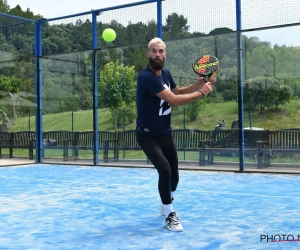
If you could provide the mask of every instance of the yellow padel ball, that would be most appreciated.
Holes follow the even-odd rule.
[[[102,36],[102,38],[107,42],[111,42],[115,40],[116,38],[116,33],[113,29],[109,28],[107,28],[103,31]]]

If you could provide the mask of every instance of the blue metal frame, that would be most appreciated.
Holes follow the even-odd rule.
[[[1,12],[0,15],[3,16],[7,17],[21,20],[34,23],[40,22],[38,21],[29,19],[21,17],[8,14],[4,13]]]
[[[52,21],[69,18],[95,13],[99,14],[100,12],[112,10],[129,7],[141,5],[146,4],[148,4],[152,2],[162,1],[164,0],[147,0],[145,1],[144,1],[132,3],[121,5],[110,7],[99,9],[89,11],[75,14],[60,17],[52,18],[51,18],[40,20],[40,22],[47,22]]]
[[[157,0],[157,35],[159,38],[163,38],[162,35],[162,0]]]
[[[42,144],[43,138],[42,117],[42,57],[41,59],[42,53],[42,23],[36,21],[35,26],[35,33],[34,37],[35,43],[34,51],[35,59],[35,91],[37,108],[36,109],[36,162],[38,163],[43,162],[43,153],[42,155],[43,147],[43,142]]]
[[[97,38],[97,17],[100,13],[94,12],[92,14],[92,40],[93,58],[93,88],[93,120],[94,140],[94,155],[93,159],[94,165],[98,165],[99,161],[98,156],[98,143],[99,145],[98,138],[98,60],[97,43],[98,43]]]
[[[242,22],[241,15],[241,0],[236,0],[236,18],[237,40],[237,58],[238,66],[237,64],[238,74],[238,108],[239,126],[241,138],[241,142],[239,150],[239,163],[240,163],[239,167],[240,171],[244,171],[245,167],[244,146],[244,111],[243,86],[243,62],[242,57],[243,59],[242,46],[242,36],[241,32],[242,28],[241,26]]]

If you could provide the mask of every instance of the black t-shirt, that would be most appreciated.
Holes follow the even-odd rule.
[[[147,133],[154,135],[163,135],[167,133],[171,130],[171,105],[162,99],[161,99],[156,95],[165,89],[172,89],[176,87],[176,84],[171,74],[167,69],[163,69],[160,76],[158,76],[152,72],[148,65],[138,76],[137,84],[136,97],[137,113],[136,128],[137,132]]]

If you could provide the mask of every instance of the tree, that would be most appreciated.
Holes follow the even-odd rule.
[[[0,99],[0,104],[5,105],[7,105],[11,107],[12,114],[12,118],[10,120],[8,117],[7,113],[2,109],[1,111],[3,119],[2,124],[0,124],[0,131],[3,132],[10,132],[12,126],[15,122],[17,118],[16,109],[16,105],[23,106],[29,106],[34,107],[35,103],[28,100],[22,97],[34,97],[34,94],[24,92],[20,92],[17,94],[13,94],[9,92],[0,91],[0,95],[3,96],[7,96],[5,97]]]
[[[200,113],[201,106],[205,104],[204,100],[203,99],[199,99],[191,103],[189,103],[186,107],[186,115],[189,122],[193,122],[197,120]]]
[[[259,107],[259,112],[262,114],[265,108],[276,107],[277,110],[278,106],[288,102],[292,94],[291,88],[285,85],[280,84],[279,80],[271,77],[256,77],[258,78],[253,78],[245,81],[244,94],[244,102],[245,106],[251,110],[256,109],[254,108]]]
[[[183,18],[185,17],[182,15],[179,16],[177,13],[173,13],[167,17],[165,26],[163,26],[163,37],[166,39],[171,39],[185,37],[189,35],[188,30],[189,30],[189,26],[187,24],[187,18]]]
[[[222,79],[222,76],[220,80],[218,77],[218,81],[216,85],[215,83],[215,89],[213,90],[219,92],[217,93],[222,93],[223,99],[225,101],[232,101],[237,100],[238,96],[238,78],[236,77],[234,77]]]
[[[135,70],[138,72],[142,71],[144,69],[148,62],[147,56],[147,47],[145,46],[129,46],[123,50],[124,54],[124,57],[125,65],[133,65],[135,66]]]
[[[9,11],[10,7],[7,3],[7,0],[0,0],[0,12],[5,13],[7,13]]]
[[[129,67],[119,63],[118,59],[116,62],[110,62],[105,65],[103,70],[100,72],[99,91],[100,99],[110,110],[114,118],[115,130],[117,131],[118,124],[117,120],[118,114],[117,112],[118,108],[124,108],[129,106],[133,103],[135,99],[136,77],[136,73],[133,66]]]
[[[233,32],[233,30],[229,28],[225,27],[221,28],[216,28],[208,33],[211,35],[214,35],[224,33]]]

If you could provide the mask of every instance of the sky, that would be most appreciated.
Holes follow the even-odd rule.
[[[300,26],[293,26],[291,27],[286,27],[282,28],[259,31],[245,32],[244,34],[248,37],[253,37],[253,36],[257,37],[262,41],[266,41],[270,42],[273,47],[275,44],[280,45],[292,46],[295,47],[295,46],[300,47]]]
[[[82,0],[84,1],[75,0],[7,0],[8,5],[12,8],[19,4],[24,12],[28,7],[35,15],[39,14],[46,18],[51,18],[70,15],[89,11],[93,9],[98,9],[115,6],[144,1],[145,0]],[[268,41],[273,45],[300,46],[300,26],[271,30],[256,31],[247,33],[246,36],[256,36],[262,41]],[[270,19],[275,20],[281,18],[285,18],[287,15],[283,8],[282,11],[278,12],[273,15],[272,8],[266,12],[263,10],[253,10],[253,12],[257,14],[255,19],[259,19],[260,15],[267,23]],[[285,0],[290,4],[286,8],[286,10],[290,10],[291,12],[296,11],[300,8],[300,0]],[[248,9],[252,6],[251,1],[248,2],[244,0],[244,7]],[[267,6],[271,0],[256,0],[259,1],[263,1]],[[275,0],[273,9],[274,11],[279,4]],[[190,20],[196,16],[193,14],[187,19]],[[281,13],[283,17],[278,16],[278,13]],[[255,20],[247,18],[250,22]],[[298,16],[298,14],[294,14],[293,16]],[[299,16],[299,23],[300,21],[300,14]],[[259,13],[258,11],[264,11]]]
[[[89,11],[93,9],[99,9],[108,7],[121,5],[136,2],[140,2],[144,0],[102,0],[82,0],[84,1],[76,0],[6,0],[11,9],[17,5],[21,6],[22,10],[26,10],[28,7],[35,15],[39,14],[47,18],[51,18],[56,17],[63,16]]]

